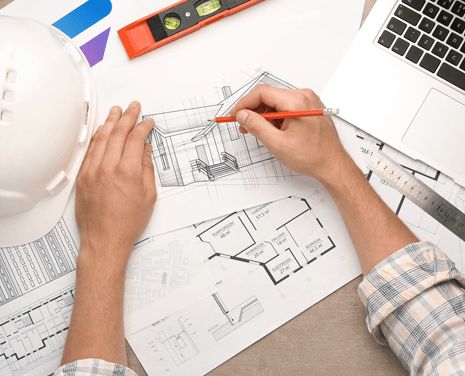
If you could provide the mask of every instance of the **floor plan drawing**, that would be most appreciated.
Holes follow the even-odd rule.
[[[258,299],[254,296],[248,299],[237,306],[229,310],[226,305],[222,300],[219,294],[215,292],[212,296],[225,318],[225,322],[216,325],[210,329],[213,337],[217,342],[232,332],[256,317],[261,314],[264,310]]]
[[[49,297],[38,300],[34,304],[8,316],[0,318],[0,374],[5,375],[18,376],[27,374],[31,372],[37,375],[53,373],[59,366],[65,342],[74,301],[74,286],[71,286]]]
[[[222,88],[223,99],[220,103],[213,105],[154,114],[144,116],[145,119],[150,118],[154,119],[156,124],[149,138],[153,146],[153,156],[160,183],[164,187],[186,186],[195,183],[202,182],[215,181],[229,175],[237,174],[248,167],[261,163],[268,163],[267,171],[270,176],[283,173],[276,169],[278,164],[264,145],[253,136],[240,134],[237,124],[218,124],[211,120],[216,117],[226,115],[239,99],[261,84],[268,84],[283,88],[293,88],[290,84],[270,74],[265,72],[252,80],[235,92],[228,85]]]
[[[77,247],[64,219],[62,219],[46,236],[36,241],[21,246],[0,248],[0,306],[10,302],[48,283],[74,271],[76,267],[76,259],[78,251]]]
[[[226,258],[234,262],[253,264],[261,266],[275,285],[284,281],[295,273],[299,272],[303,267],[314,262],[320,257],[335,249],[336,245],[325,230],[321,221],[315,217],[307,200],[303,198],[289,197],[289,198],[238,212],[225,217],[218,221],[207,221],[196,227],[200,241],[209,245],[211,253],[207,258],[211,259],[218,257]]]
[[[157,315],[157,303],[145,307],[133,316],[129,315],[129,322],[136,321],[132,327],[133,331],[126,331],[127,338],[149,375],[203,375],[275,329],[333,291],[336,285],[340,287],[360,273],[360,267],[344,224],[327,192],[316,181],[306,196],[290,197],[229,214],[214,220],[205,221],[173,233],[171,237],[178,240],[190,254],[198,254],[211,276],[212,293],[205,297],[200,290],[190,295],[191,304],[164,316]],[[167,246],[166,242],[155,236],[151,241],[161,248]],[[150,246],[151,242],[140,244],[142,250]],[[147,252],[147,257],[157,257]]]

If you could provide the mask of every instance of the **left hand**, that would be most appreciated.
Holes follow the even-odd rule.
[[[133,102],[123,114],[121,108],[117,107],[112,108],[104,125],[99,128],[92,141],[77,180],[76,215],[81,237],[81,249],[79,258],[89,260],[92,265],[98,261],[113,262],[124,269],[133,246],[145,228],[151,216],[156,200],[156,193],[153,162],[151,156],[151,146],[144,143],[153,126],[153,120],[148,120],[136,125],[141,108],[139,103]]]

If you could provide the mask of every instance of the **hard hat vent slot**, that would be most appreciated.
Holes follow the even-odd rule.
[[[0,110],[0,122],[6,122],[4,123],[11,121],[11,112],[3,110],[4,111]]]
[[[17,77],[17,73],[16,72],[12,70],[8,70],[6,74],[6,82],[12,83],[16,82]]]
[[[9,90],[5,90],[2,97],[4,102],[13,102],[14,100],[14,92]]]

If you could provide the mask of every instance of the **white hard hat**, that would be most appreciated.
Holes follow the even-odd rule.
[[[68,37],[55,28],[31,20],[0,16],[0,247],[19,245],[36,240],[49,232],[62,216],[92,135],[95,113],[95,92],[91,81],[88,63],[79,49],[73,45]]]

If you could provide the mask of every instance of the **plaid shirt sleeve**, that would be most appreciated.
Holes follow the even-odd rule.
[[[87,359],[83,360],[79,360],[62,366],[54,373],[54,376],[138,376],[135,372],[128,368],[122,365],[110,363],[103,360],[95,359]]]
[[[389,257],[375,267],[359,286],[359,295],[366,308],[366,325],[379,343],[388,344],[404,366],[413,375],[465,375],[465,277],[457,269],[454,264],[444,253],[431,243],[424,242],[410,245]]]

